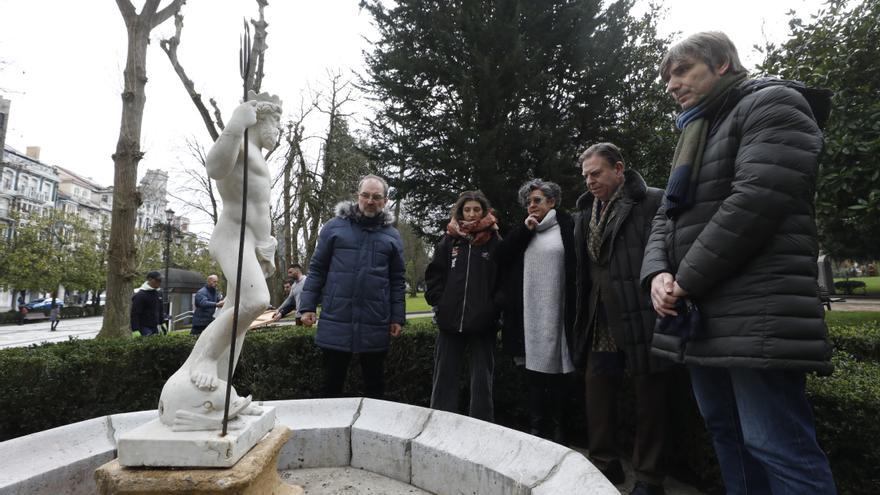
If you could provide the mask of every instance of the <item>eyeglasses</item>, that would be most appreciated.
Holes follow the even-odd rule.
[[[534,196],[536,197],[527,198],[526,201],[526,205],[539,205],[543,202],[544,202],[545,198],[540,196]]]
[[[377,202],[382,200],[386,197],[384,195],[376,194],[371,194],[364,192],[360,193],[359,192],[360,199],[361,198],[366,201],[372,200]]]

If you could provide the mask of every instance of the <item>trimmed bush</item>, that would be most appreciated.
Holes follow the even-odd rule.
[[[874,323],[854,323],[852,324],[844,324],[834,325],[829,327],[829,336],[834,345],[836,350],[843,352],[858,360],[867,361],[871,361],[876,363],[880,362],[880,324]]]
[[[829,377],[808,376],[807,391],[815,414],[818,440],[829,458],[834,476],[841,494],[880,494],[880,421],[880,366],[876,363],[859,361],[844,353],[834,355],[835,372]]]
[[[80,340],[0,351],[0,440],[104,415],[155,408],[164,382],[186,360],[196,339],[183,333],[148,338],[104,340]],[[817,434],[829,457],[841,494],[880,493],[880,424],[880,364],[839,352],[834,359],[837,369],[830,378],[809,377],[808,392],[816,414]],[[318,398],[323,380],[321,351],[314,346],[312,330],[301,327],[284,327],[253,332],[246,339],[234,382],[238,393],[264,400]],[[670,394],[672,424],[670,442],[665,456],[671,471],[706,490],[718,490],[721,481],[712,448],[692,396],[686,370],[676,367]],[[387,399],[427,407],[430,399],[435,326],[427,319],[408,324],[402,337],[393,341],[386,363],[386,393]],[[495,391],[496,422],[524,430],[527,425],[527,389],[522,372],[499,350],[496,356]],[[572,395],[566,424],[569,441],[577,446],[585,443],[582,375],[576,373],[571,376]],[[862,329],[857,325],[832,325],[832,336],[840,348],[853,349],[867,346],[853,335],[876,341],[877,325]],[[621,392],[619,438],[626,449],[632,448],[633,412],[631,385],[627,379]],[[359,366],[355,357],[345,389],[353,395],[362,390]],[[467,408],[463,376],[462,409]],[[863,356],[877,356],[866,351]]]
[[[845,295],[853,295],[855,290],[859,289],[865,294],[867,294],[867,287],[865,282],[856,280],[846,280],[844,281],[840,281],[834,282],[834,286],[836,290],[841,292]]]

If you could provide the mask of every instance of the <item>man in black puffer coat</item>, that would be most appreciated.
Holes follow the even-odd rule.
[[[817,443],[811,410],[805,396],[805,372],[831,373],[830,349],[816,282],[818,249],[813,202],[819,155],[824,141],[818,123],[827,119],[829,95],[792,82],[773,79],[747,80],[733,43],[721,32],[701,32],[670,48],[659,69],[668,91],[684,110],[677,123],[682,130],[663,206],[654,221],[641,272],[642,283],[650,287],[652,302],[660,317],[653,340],[654,354],[688,364],[695,396],[712,438],[728,493],[836,493],[827,459]]]
[[[164,320],[163,315],[163,303],[160,291],[162,280],[161,274],[156,271],[152,271],[147,274],[147,279],[133,296],[130,314],[131,331],[137,331],[143,336],[156,335],[160,334],[160,328]]]
[[[668,407],[667,402],[670,361],[651,356],[651,342],[656,315],[647,292],[639,283],[639,274],[653,219],[661,203],[664,190],[648,187],[639,173],[626,167],[620,150],[613,143],[598,143],[588,148],[579,158],[588,191],[578,199],[574,234],[577,258],[577,313],[572,356],[578,368],[585,368],[586,408],[589,458],[611,482],[619,484],[625,480],[616,440],[618,399],[626,369],[631,374],[636,398],[635,417],[636,431],[632,460],[637,482],[632,495],[662,495],[665,474],[661,465],[661,458],[668,429]]]

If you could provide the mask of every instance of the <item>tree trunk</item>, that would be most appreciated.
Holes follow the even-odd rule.
[[[145,100],[145,86],[147,81],[146,54],[151,29],[181,9],[184,0],[175,0],[161,11],[156,11],[161,0],[147,0],[139,16],[130,2],[126,0],[116,0],[127,28],[128,42],[127,60],[124,72],[124,89],[122,95],[122,113],[120,133],[114,157],[114,196],[108,254],[107,286],[107,298],[102,328],[98,335],[99,338],[121,337],[131,336],[130,315],[132,286],[136,275],[136,246],[134,236],[137,210],[141,202],[137,186],[137,167],[144,154],[139,147]]]
[[[287,155],[283,173],[283,184],[282,188],[283,196],[283,231],[285,247],[284,259],[286,264],[293,263],[293,251],[291,231],[291,217],[292,199],[290,190],[292,186],[291,175],[291,170],[293,163],[293,150],[289,150]]]

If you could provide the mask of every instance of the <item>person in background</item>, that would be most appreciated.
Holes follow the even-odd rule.
[[[195,295],[195,308],[192,319],[191,335],[200,335],[205,328],[214,320],[214,315],[217,309],[223,307],[225,302],[223,295],[218,288],[219,280],[217,275],[212,274],[208,276],[206,285],[199,289]]]
[[[461,194],[453,207],[446,233],[435,247],[433,257],[426,270],[425,277],[427,288],[425,295],[426,302],[435,308],[436,319],[439,330],[436,339],[431,408],[459,413],[459,381],[462,363],[468,350],[470,374],[470,393],[469,416],[490,422],[494,420],[493,381],[494,367],[494,353],[499,322],[499,311],[494,300],[496,285],[497,267],[494,257],[494,251],[499,241],[498,228],[487,198],[481,191],[467,191]]]
[[[527,215],[522,225],[510,232],[498,246],[496,258],[502,274],[503,314],[502,340],[505,352],[512,356],[518,365],[524,366],[528,384],[528,398],[531,433],[562,443],[564,439],[563,421],[569,396],[566,375],[574,371],[569,348],[574,323],[576,288],[576,260],[573,231],[574,219],[560,208],[561,190],[556,183],[535,179],[523,184],[518,193],[521,204],[527,209]]]
[[[53,300],[51,304],[49,316],[50,324],[50,331],[56,331],[60,318],[60,307],[57,302]]]
[[[152,271],[147,274],[146,280],[142,285],[135,293],[132,298],[131,315],[130,321],[132,331],[137,331],[143,336],[155,335],[159,333],[160,326],[163,322],[163,303],[160,289],[162,281],[162,275],[157,271]]]
[[[302,323],[301,314],[298,310],[300,297],[307,277],[303,275],[301,265],[294,263],[289,266],[287,272],[290,277],[284,284],[290,287],[286,289],[287,297],[275,312],[272,317],[272,321],[278,321],[292,311],[297,310],[295,316],[295,324],[301,327]]]
[[[25,304],[25,298],[22,292],[17,299],[18,310],[17,313],[17,325],[23,325],[26,316],[28,312],[28,310]]]

